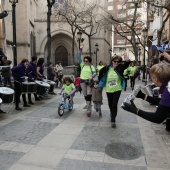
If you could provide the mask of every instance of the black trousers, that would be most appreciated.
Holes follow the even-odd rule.
[[[106,93],[107,95],[108,103],[110,110],[111,122],[116,122],[117,111],[117,107],[118,103],[121,93],[121,91],[116,91],[118,92],[110,93]]]
[[[135,80],[134,76],[130,76],[130,82],[131,88],[134,88],[135,84]]]
[[[18,107],[19,105],[20,98],[22,90],[21,88],[21,84],[19,82],[15,82],[14,80],[14,84],[15,98],[15,107]]]
[[[14,81],[14,86],[15,96],[14,94],[15,98],[15,107],[18,107],[19,106],[20,98],[22,92],[22,88],[21,83]],[[27,104],[26,98],[26,94],[22,94],[22,97],[24,104]]]
[[[29,93],[28,96],[28,101],[31,102],[32,102],[31,97],[31,93]],[[37,94],[34,93],[35,100],[36,99],[38,98],[37,95]],[[35,82],[33,80],[29,79],[27,80],[30,82]]]

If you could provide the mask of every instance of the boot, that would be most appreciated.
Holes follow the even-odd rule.
[[[32,106],[26,103],[25,102],[23,106],[26,107],[30,107]]]
[[[87,112],[86,113],[89,118],[91,115],[92,108],[91,101],[87,101]]]
[[[16,105],[15,110],[23,110],[18,106],[17,107]]]

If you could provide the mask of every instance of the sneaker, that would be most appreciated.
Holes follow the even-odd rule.
[[[99,118],[102,118],[102,113],[99,113]]]
[[[41,101],[41,99],[40,98],[36,98],[35,101]]]
[[[20,110],[21,111],[22,110],[19,106],[14,109],[16,110]]]
[[[86,106],[82,109],[87,109],[87,104]]]
[[[39,99],[43,100],[43,97],[41,96],[39,96]]]
[[[87,111],[86,115],[87,113],[87,117],[90,117],[91,116],[91,112],[89,111]]]
[[[116,123],[115,122],[111,122],[111,126],[112,128],[116,128]]]
[[[48,93],[48,94],[55,95],[57,94],[53,92],[52,93]]]
[[[7,113],[5,112],[4,111],[0,109],[0,113]]]
[[[31,105],[27,104],[22,105],[25,107],[31,107]]]
[[[35,104],[31,101],[27,103],[31,104],[29,105],[33,105]]]

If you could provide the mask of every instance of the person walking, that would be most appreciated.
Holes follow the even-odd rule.
[[[49,62],[47,70],[47,79],[53,81],[54,81],[55,76],[56,76],[54,72],[54,69],[51,62]],[[56,95],[57,94],[53,92],[55,91],[52,92],[48,94]]]
[[[130,67],[128,67],[129,74],[130,78],[130,84],[132,91],[134,89],[135,83],[135,74],[137,70],[137,68],[134,63],[133,61],[130,65]]]
[[[62,86],[62,81],[63,75],[62,77],[63,73],[62,72],[63,68],[61,62],[59,61],[56,65],[55,69],[56,75],[57,78],[60,83],[60,87],[59,85],[60,89]]]
[[[96,68],[97,76],[99,76],[99,74],[100,70],[104,67],[103,62],[104,61],[100,61]]]
[[[129,79],[129,73],[128,68],[124,70],[123,74],[125,81],[125,87],[124,91],[126,91],[127,86],[127,82]]]
[[[101,75],[104,75],[101,79],[98,86],[100,88],[106,87],[106,91],[108,102],[109,107],[110,111],[111,121],[111,127],[113,128],[117,127],[116,126],[117,106],[119,98],[121,94],[122,89],[125,89],[126,83],[126,82],[123,75],[124,70],[128,67],[131,61],[130,61],[128,56],[126,55],[128,54],[124,54],[124,57],[125,61],[122,65],[122,61],[123,61],[121,57],[117,55],[113,56],[111,60],[111,65],[108,66],[106,72],[106,68],[101,69],[100,72]]]
[[[94,77],[96,76],[96,72],[94,67],[95,66],[91,65],[91,61],[92,61],[91,57],[87,56],[84,57],[82,62],[81,53],[82,55],[83,43],[82,45],[81,43],[80,48],[78,55],[78,60],[80,64],[81,70],[80,77],[81,81],[80,79],[80,85],[85,99],[87,104],[87,109],[86,113],[89,118],[91,115],[92,107],[91,103],[92,97],[92,90],[90,86],[91,82],[92,82]]]
[[[2,70],[2,75],[4,79],[4,86],[5,88],[8,82],[9,84],[11,89],[12,88],[13,90],[13,86],[11,80],[11,71],[10,64],[13,62],[9,60],[7,60],[7,58],[8,57],[4,56],[2,58],[2,65],[7,67],[3,67]]]
[[[92,86],[92,99],[94,106],[94,110],[95,108],[96,112],[99,112],[99,117],[101,118],[102,117],[101,106],[103,104],[102,99],[103,101],[102,93],[102,89],[100,88],[98,88],[98,83],[100,83],[96,80],[95,80]]]

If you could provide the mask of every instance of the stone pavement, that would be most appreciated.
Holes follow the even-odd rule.
[[[77,93],[74,98],[74,109],[70,112],[66,112],[63,117],[59,117],[57,111],[59,103],[62,100],[60,95],[53,96],[49,95],[42,101],[36,102],[36,104],[30,108],[25,108],[20,112],[14,110],[14,104],[3,104],[2,109],[8,113],[0,116],[0,170],[165,170],[170,169],[170,134],[165,130],[165,126],[161,124],[159,125],[149,122],[123,110],[119,107],[117,119],[117,129],[110,128],[110,115],[105,92],[102,93],[104,98],[102,108],[103,118],[99,118],[97,113],[94,110],[90,118],[86,117],[85,111],[83,108],[85,104],[83,97],[84,96]],[[138,107],[145,110],[151,111],[155,110],[155,106],[151,106],[146,102],[135,98],[135,102]],[[120,106],[124,99],[131,91],[129,88],[127,91],[122,93],[119,103]],[[137,80],[137,84],[141,84],[141,82]]]

